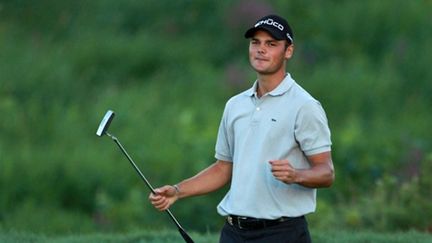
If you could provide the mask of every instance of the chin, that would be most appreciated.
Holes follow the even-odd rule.
[[[259,67],[252,65],[252,67],[256,72],[261,73],[266,73],[267,72],[267,68],[263,67],[260,67],[259,65]]]

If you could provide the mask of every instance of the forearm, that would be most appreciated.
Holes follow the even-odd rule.
[[[182,198],[191,196],[195,196],[205,194],[216,190],[222,187],[230,181],[232,172],[232,163],[224,161],[216,161],[215,163],[202,171],[196,175],[177,184],[179,190],[178,194],[178,198]]]
[[[320,164],[316,165],[309,169],[296,169],[296,183],[306,187],[313,188],[330,187],[334,180],[334,170],[332,165],[326,164]]]

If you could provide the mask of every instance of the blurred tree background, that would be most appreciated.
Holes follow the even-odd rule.
[[[333,153],[336,170],[336,182],[332,188],[318,190],[318,212],[308,217],[313,228],[324,229],[344,228],[387,231],[416,229],[422,231],[432,231],[432,134],[429,129],[432,123],[432,72],[430,66],[432,62],[432,2],[427,0],[361,1],[304,1],[300,0],[248,1],[148,1],[126,0],[65,1],[43,0],[36,1],[4,0],[0,2],[0,221],[0,230],[25,230],[50,234],[99,231],[122,232],[138,229],[172,228],[169,218],[153,209],[147,200],[148,193],[141,181],[110,139],[96,137],[95,131],[106,110],[113,109],[118,114],[110,129],[119,138],[151,182],[156,186],[175,183],[194,174],[212,163],[217,129],[226,99],[249,87],[256,78],[247,61],[248,41],[243,38],[243,33],[258,17],[270,13],[277,13],[287,17],[294,30],[296,49],[294,57],[288,64],[288,69],[295,79],[321,102],[326,110],[332,131]],[[173,206],[173,211],[185,228],[197,231],[218,231],[224,220],[217,215],[215,207],[225,193],[224,189],[210,195],[182,200]]]

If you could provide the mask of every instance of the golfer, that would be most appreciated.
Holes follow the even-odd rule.
[[[166,185],[155,190],[157,194],[150,194],[149,199],[157,210],[166,210],[179,199],[208,193],[216,190],[230,182],[230,189],[217,207],[218,213],[227,219],[221,233],[219,242],[311,242],[305,215],[314,212],[316,208],[316,188],[331,186],[334,180],[334,169],[331,154],[331,145],[330,132],[326,116],[321,104],[299,85],[286,70],[286,62],[292,58],[294,50],[294,38],[292,30],[285,19],[276,15],[269,15],[258,20],[253,27],[246,31],[245,37],[249,39],[249,62],[258,77],[251,88],[231,98],[226,104],[219,128],[215,151],[216,162],[194,176],[175,185]]]

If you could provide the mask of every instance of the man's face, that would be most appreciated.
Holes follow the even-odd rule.
[[[285,73],[285,60],[291,58],[293,50],[293,45],[291,45],[286,48],[286,40],[277,40],[272,37],[268,32],[262,30],[258,30],[250,40],[249,51],[249,57],[250,63],[254,70],[258,73],[263,75],[267,75],[276,73],[281,71]]]

